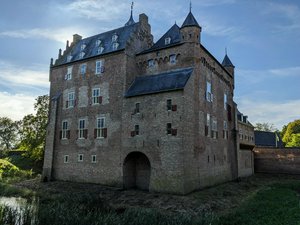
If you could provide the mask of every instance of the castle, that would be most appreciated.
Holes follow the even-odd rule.
[[[253,174],[253,154],[254,140],[253,127],[239,111],[233,99],[234,89],[235,68],[227,55],[221,64],[201,43],[201,28],[190,9],[190,11],[180,28],[176,23],[154,44],[151,27],[145,14],[140,14],[138,23],[133,20],[132,13],[127,23],[122,27],[84,39],[78,34],[73,35],[72,43],[67,42],[65,52],[60,51],[56,61],[51,60],[50,71],[50,108],[43,169],[43,180],[59,180],[94,183],[125,188],[137,188],[150,191],[183,194],[202,188]]]

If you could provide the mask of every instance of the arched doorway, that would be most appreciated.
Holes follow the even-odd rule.
[[[144,154],[140,152],[133,152],[128,154],[124,161],[123,168],[124,184],[124,188],[135,188],[143,190],[149,190],[150,177],[151,173],[151,167],[150,162],[147,156]]]

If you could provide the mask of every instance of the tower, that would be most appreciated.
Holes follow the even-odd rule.
[[[234,77],[234,71],[235,67],[229,58],[227,54],[227,50],[224,58],[222,62],[222,66]]]
[[[201,38],[200,37],[201,33],[201,29],[202,29],[193,15],[191,11],[191,3],[190,5],[190,10],[180,29],[181,33],[181,38],[183,42],[189,42],[200,43]]]

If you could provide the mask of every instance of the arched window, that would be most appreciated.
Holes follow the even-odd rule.
[[[115,42],[114,44],[113,42],[113,50],[117,50],[119,46],[119,43]]]
[[[112,42],[116,42],[118,38],[118,35],[116,34],[115,33],[112,37]]]

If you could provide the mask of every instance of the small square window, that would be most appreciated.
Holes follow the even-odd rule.
[[[69,161],[69,155],[64,155],[64,163],[68,163]]]
[[[170,55],[170,63],[172,64],[176,64],[176,55],[174,54],[172,55]]]
[[[83,162],[83,154],[78,154],[78,162]]]
[[[151,60],[148,60],[148,67],[154,67],[155,63],[153,59],[149,59]]]
[[[91,157],[91,161],[92,163],[96,163],[97,161],[96,155],[92,155]]]

